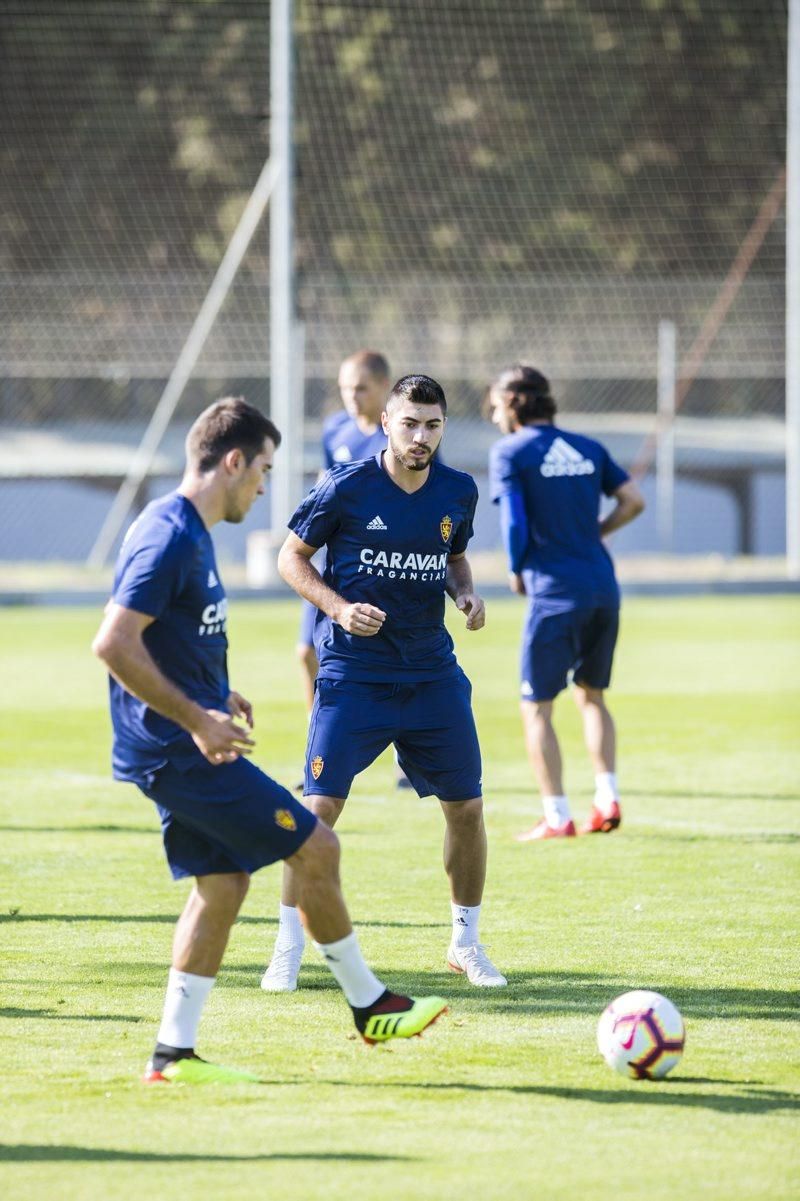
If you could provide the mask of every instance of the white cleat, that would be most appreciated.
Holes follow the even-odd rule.
[[[262,978],[260,986],[262,990],[269,992],[291,992],[297,990],[297,983],[304,947],[302,945],[275,949],[269,965]]]
[[[494,988],[507,986],[507,979],[498,970],[487,956],[483,944],[474,944],[458,947],[451,943],[447,955],[447,966],[451,971],[466,974],[468,981],[477,987]]]

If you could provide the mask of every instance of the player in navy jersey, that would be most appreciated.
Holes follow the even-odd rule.
[[[225,398],[201,414],[186,437],[187,467],[179,490],[149,505],[131,528],[120,551],[111,599],[92,648],[109,669],[114,778],[136,784],[158,806],[167,860],[174,878],[194,877],[195,882],[175,932],[172,963],[158,1041],[144,1078],[151,1083],[256,1080],[255,1076],[207,1063],[194,1053],[199,1021],[253,871],[282,858],[291,862],[303,919],[348,999],[362,1037],[371,1042],[419,1033],[446,1008],[438,997],[416,1001],[388,992],[364,964],[338,883],[338,842],[330,829],[245,757],[254,750],[252,705],[229,686],[227,670],[227,603],[209,531],[218,521],[241,522],[265,484],[281,436],[271,422],[241,398]]]
[[[470,684],[458,664],[444,621],[445,596],[450,594],[471,631],[483,628],[485,617],[483,601],[475,593],[466,555],[478,493],[473,478],[433,460],[444,430],[446,402],[442,388],[426,375],[404,376],[391,389],[381,421],[389,449],[367,461],[333,467],[295,511],[277,563],[284,579],[323,613],[316,637],[320,666],[307,746],[304,793],[313,812],[332,827],[341,813],[354,777],[394,742],[400,763],[420,797],[438,796],[446,819],[444,863],[450,881],[453,930],[447,964],[478,986],[497,987],[506,983],[479,943],[478,922],[486,869],[486,840],[482,808],[480,751],[472,713]],[[292,991],[296,986],[303,946],[302,931],[296,920],[294,872],[285,871],[278,938],[268,972],[272,991]],[[310,559],[322,545],[328,549],[322,578]]]
[[[515,366],[503,372],[487,392],[492,420],[504,435],[490,451],[490,483],[492,500],[500,505],[502,530],[509,561],[511,591],[530,597],[521,653],[521,706],[527,750],[542,796],[544,818],[518,837],[520,841],[576,835],[564,787],[561,754],[552,719],[554,700],[572,678],[575,699],[582,716],[585,741],[595,774],[594,805],[580,833],[610,832],[622,821],[616,773],[616,738],[614,722],[605,703],[618,631],[620,596],[613,565],[602,538],[634,519],[645,507],[639,489],[600,443],[555,426],[556,407],[546,378],[530,366]],[[617,504],[601,521],[599,513],[602,496],[613,497]]]

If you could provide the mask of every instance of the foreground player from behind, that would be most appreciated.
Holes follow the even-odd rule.
[[[594,806],[580,833],[610,832],[622,822],[616,774],[616,732],[603,695],[609,684],[618,631],[620,598],[612,562],[601,539],[634,519],[645,507],[640,491],[600,443],[554,426],[556,407],[546,378],[530,366],[515,366],[503,372],[488,391],[492,420],[505,436],[490,451],[491,500],[501,505],[501,523],[509,562],[511,591],[530,598],[521,656],[521,707],[528,754],[541,791],[544,818],[518,838],[523,841],[572,836],[576,833],[563,784],[561,752],[552,721],[553,703],[572,673],[575,700],[582,715],[585,741],[595,773]],[[599,521],[601,496],[613,497],[617,503],[608,515]]]
[[[149,1081],[187,1082],[256,1080],[252,1075],[205,1062],[195,1052],[199,1021],[253,871],[280,859],[291,861],[302,919],[350,1003],[357,1028],[368,1043],[418,1034],[446,1009],[440,998],[411,999],[393,994],[372,974],[361,955],[339,886],[339,843],[331,830],[245,757],[254,750],[252,705],[229,687],[227,672],[226,600],[209,531],[218,521],[241,522],[264,487],[280,437],[275,425],[241,398],[225,398],[205,410],[191,428],[186,442],[187,467],[179,490],[149,505],[128,533],[119,555],[113,593],[92,648],[110,670],[114,778],[135,783],[158,806],[167,860],[174,878],[194,877],[194,885],[176,928],[165,1004],[156,1046],[145,1077]]]
[[[480,752],[471,707],[471,687],[458,664],[443,620],[446,593],[465,616],[468,631],[484,627],[484,602],[475,594],[466,555],[478,493],[473,478],[433,460],[445,424],[446,400],[440,385],[425,375],[400,378],[390,393],[381,419],[389,448],[368,461],[332,468],[296,510],[278,560],[282,577],[325,615],[317,640],[320,662],[307,748],[304,792],[310,809],[332,827],[342,811],[353,780],[393,741],[399,762],[420,797],[438,796],[446,822],[444,860],[450,883],[453,932],[446,963],[476,986],[497,987],[507,984],[479,943],[478,924],[486,871],[486,837],[483,819]],[[303,950],[303,931],[294,913],[298,898],[292,864],[285,870],[278,940],[262,986],[268,991],[294,991]],[[310,560],[322,545],[328,550],[324,579]]]

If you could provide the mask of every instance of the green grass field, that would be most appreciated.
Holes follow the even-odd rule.
[[[442,992],[451,1012],[420,1041],[371,1050],[353,1038],[349,1012],[323,967],[308,950],[302,992],[268,997],[257,987],[274,934],[280,870],[256,875],[203,1024],[201,1054],[262,1073],[266,1084],[201,1090],[146,1088],[137,1081],[157,1029],[174,918],[188,889],[169,880],[151,805],[133,789],[110,782],[104,677],[88,649],[99,611],[9,608],[1,613],[5,688],[0,699],[1,936],[0,1037],[5,1100],[0,1138],[0,1195],[7,1201],[53,1198],[272,1197],[299,1199],[580,1198],[724,1198],[796,1198],[800,1168],[800,1041],[798,1037],[798,846],[800,842],[800,601],[787,598],[628,601],[611,700],[619,725],[625,825],[612,836],[521,846],[511,836],[539,815],[520,740],[515,669],[522,606],[512,600],[491,602],[486,631],[467,637],[453,626],[463,664],[472,678],[484,754],[490,863],[482,932],[510,987],[486,996],[442,970],[450,925],[438,803],[394,794],[388,755],[359,780],[341,822],[344,884],[367,958],[398,989]],[[298,778],[305,736],[295,660],[296,605],[233,604],[231,683],[256,703],[259,763],[284,783]],[[595,1051],[595,1023],[608,1000],[634,986],[661,990],[680,1006],[689,1029],[685,1057],[672,1077],[661,1083],[627,1081],[608,1070]],[[592,790],[572,701],[564,696],[558,715],[575,815],[587,811]]]

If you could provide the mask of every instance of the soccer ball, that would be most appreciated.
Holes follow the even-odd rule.
[[[608,1065],[620,1074],[636,1078],[660,1079],[673,1069],[681,1058],[685,1041],[685,1028],[681,1014],[667,998],[653,991],[635,990],[621,995],[611,1002],[601,1016],[597,1030],[598,1049]]]

